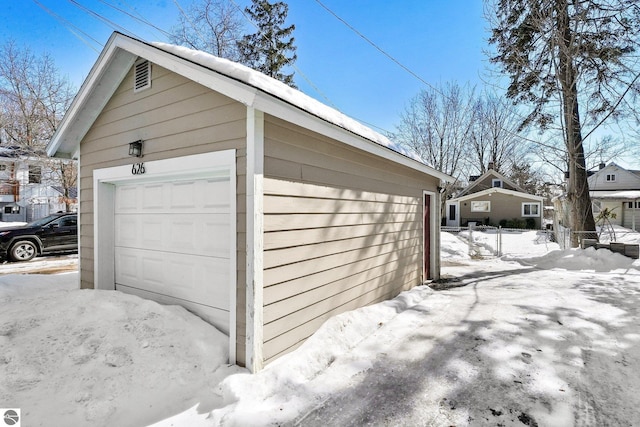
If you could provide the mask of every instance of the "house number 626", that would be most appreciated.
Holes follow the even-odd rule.
[[[144,163],[136,163],[132,165],[132,169],[131,171],[133,175],[137,175],[144,174],[145,172],[145,170]]]

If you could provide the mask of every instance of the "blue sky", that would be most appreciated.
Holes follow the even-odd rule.
[[[297,67],[321,93],[316,92],[300,75],[296,75],[296,83],[302,91],[379,130],[393,131],[401,113],[409,102],[425,85],[382,54],[329,13],[313,0],[289,0],[289,23],[296,24]],[[434,85],[452,81],[482,86],[487,62],[482,50],[486,48],[486,23],[483,17],[482,1],[389,0],[321,0],[325,5],[388,53],[427,82]],[[168,41],[163,34],[109,7],[108,3],[135,15],[139,15],[168,32],[176,23],[180,13],[177,4],[185,10],[193,0],[14,0],[4,0],[0,12],[0,42],[13,40],[37,53],[46,52],[52,55],[62,75],[67,75],[76,87],[80,86],[114,28],[74,4],[80,4],[127,30],[135,36],[147,41]],[[68,23],[65,25],[45,11],[43,6]],[[233,0],[241,7],[247,6],[250,0]]]

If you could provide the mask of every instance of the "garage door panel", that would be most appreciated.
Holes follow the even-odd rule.
[[[118,214],[116,218],[116,233],[115,246],[181,253],[194,255],[209,256],[228,259],[230,255],[230,219],[229,214],[194,214],[189,216],[172,214],[157,215],[153,214]]]
[[[202,201],[203,207],[208,210],[217,210],[227,208],[230,206],[231,200],[231,191],[229,191],[229,181],[213,180],[209,180],[202,183],[201,195],[203,196]]]
[[[235,222],[232,212],[235,201],[229,176],[218,175],[210,178],[187,179],[124,183],[115,187],[114,221],[115,237],[114,247],[116,288],[167,304],[182,305],[225,332],[229,334],[229,322],[232,278],[232,246],[235,242],[232,233]]]
[[[116,213],[229,213],[231,203],[230,180],[203,180],[120,185],[117,190],[115,208]]]
[[[115,208],[116,212],[134,212],[138,210],[138,192],[139,188],[136,186],[120,186],[116,193]]]
[[[179,305],[202,318],[206,321],[216,326],[216,328],[226,334],[229,334],[229,311],[220,308],[210,307],[184,300],[179,300],[163,295],[123,285],[118,285],[117,290],[129,293],[143,298],[152,300],[169,305]]]
[[[164,193],[166,185],[167,184],[160,183],[156,184],[148,184],[144,185],[144,191],[142,191],[139,198],[140,204],[136,210],[138,211],[161,210],[164,205]],[[139,187],[137,191],[140,191]]]
[[[116,272],[116,283],[167,296],[222,309],[229,310],[229,277],[228,260],[204,257],[198,257],[136,249],[122,248],[116,248],[116,261],[119,267]]]

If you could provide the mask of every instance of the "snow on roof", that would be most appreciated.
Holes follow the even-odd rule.
[[[413,159],[423,163],[423,161],[414,154],[406,150],[383,135],[367,127],[355,120],[307,95],[302,92],[287,85],[282,82],[241,64],[201,51],[195,50],[180,46],[159,42],[153,42],[149,44],[164,51],[200,65],[247,84],[276,97],[333,124]]]
[[[640,199],[640,190],[630,190],[626,191],[622,191],[604,195],[598,195],[597,198],[602,199],[626,199],[631,200]]]

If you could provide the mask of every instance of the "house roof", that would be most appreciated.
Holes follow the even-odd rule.
[[[612,190],[616,191],[631,190],[640,190],[640,171],[626,169],[613,162],[611,162],[603,168],[597,171],[588,177],[588,184],[592,195],[597,194],[602,194],[603,191],[608,191]],[[622,180],[618,180],[614,183],[608,182],[603,178],[601,176],[613,173],[626,175],[630,178],[626,180],[624,186],[628,188],[621,188],[621,186],[618,182],[622,183]]]
[[[490,176],[494,176],[510,186],[517,189],[518,191],[523,193],[528,194],[526,191],[512,181],[493,169],[489,169],[475,180],[471,183],[459,193],[456,198],[459,198],[465,195],[470,193],[472,189],[476,188],[480,183]]]
[[[515,196],[543,202],[544,197],[530,194],[525,192],[515,191],[502,188],[495,187],[484,190],[468,194],[461,197],[458,197],[448,200],[448,202],[455,201],[463,201],[471,199],[478,197],[489,196],[496,193]]]
[[[422,163],[384,136],[332,108],[281,82],[242,65],[203,52],[164,43],[149,43],[118,33],[114,32],[84,82],[58,129],[47,146],[47,152],[50,156],[69,157],[78,157],[80,142],[137,59],[141,57],[238,101],[245,105],[291,122],[370,153],[396,162],[448,182],[455,181],[452,177]]]

